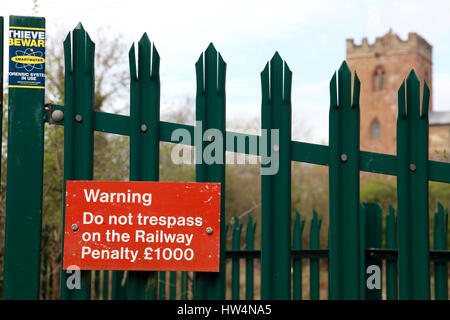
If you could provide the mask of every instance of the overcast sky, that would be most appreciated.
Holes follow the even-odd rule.
[[[227,64],[227,119],[256,118],[255,127],[260,127],[260,72],[276,50],[285,59],[293,73],[293,116],[294,138],[305,141],[323,142],[328,139],[328,83],[333,73],[345,58],[345,40],[353,37],[358,45],[363,37],[368,37],[370,43],[387,32],[391,28],[405,41],[409,32],[416,32],[425,38],[433,47],[433,98],[434,110],[450,110],[450,1],[431,0],[426,2],[417,0],[397,1],[348,1],[340,0],[318,1],[281,1],[249,0],[205,1],[73,0],[38,0],[38,15],[46,17],[47,35],[67,33],[81,21],[95,43],[98,29],[107,30],[113,35],[121,34],[130,45],[146,32],[155,44],[161,56],[161,76],[162,86],[161,97],[163,101],[183,101],[188,97],[195,97],[195,74],[194,63],[211,41],[221,53]],[[33,15],[33,0],[1,0],[0,11],[5,18],[5,29],[7,29],[9,15]],[[312,129],[308,137],[301,137],[302,126]],[[128,64],[128,57],[124,56],[123,63]],[[5,56],[7,51],[5,30]]]

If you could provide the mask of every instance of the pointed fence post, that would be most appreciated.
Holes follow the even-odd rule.
[[[261,299],[291,299],[291,293],[291,96],[292,74],[288,66],[281,58],[277,51],[261,73],[262,93],[262,136],[266,131],[268,139],[262,143],[261,165],[262,175],[261,179],[262,205],[261,274]],[[278,132],[279,141],[275,138]],[[278,164],[273,162],[278,160]],[[267,170],[272,166],[272,170]]]
[[[152,43],[145,32],[138,44],[138,62],[136,71],[136,60],[134,43],[129,52],[129,57],[131,81],[130,90],[130,181],[159,181],[159,143],[160,121],[160,77],[159,72],[160,58],[155,46],[151,44]],[[135,299],[156,298],[158,276],[158,272],[129,271],[127,281],[127,299]]]
[[[363,209],[361,209],[361,214],[364,215],[364,223],[362,226],[361,238],[364,238],[364,247],[361,248],[361,253],[364,257],[362,266],[363,272],[361,292],[362,298],[366,300],[381,300],[382,296],[382,281],[381,277],[382,265],[382,261],[371,256],[367,256],[365,253],[366,249],[373,248],[382,249],[382,207],[377,203],[362,203]],[[380,288],[369,288],[367,284],[368,277],[377,271],[373,271],[369,274],[367,274],[368,267],[375,266],[379,268],[380,272],[379,277]],[[375,281],[379,280],[374,278]]]
[[[64,42],[65,64],[65,104],[64,127],[64,177],[63,194],[65,194],[65,185],[67,180],[93,180],[94,111],[94,67],[95,45],[80,23],[73,31],[72,48],[70,32]],[[66,284],[68,276],[66,271],[61,272],[61,299],[91,299],[91,271],[81,271],[81,289],[69,290]],[[65,200],[64,198],[63,215],[63,248],[64,246]]]
[[[254,260],[251,256],[246,259],[246,300],[254,300]],[[249,216],[246,233],[246,251],[254,251],[254,239],[256,227],[256,220],[253,224],[252,216]]]
[[[294,258],[293,263],[293,300],[301,300],[302,298],[302,258]],[[301,219],[300,214],[296,209],[295,211],[296,213],[295,218],[293,236],[293,250],[302,250],[302,239],[305,222],[305,218]]]
[[[398,92],[397,143],[397,188],[398,210],[398,235],[399,295],[400,299],[430,299],[429,245],[428,181],[428,109],[430,92],[426,82],[424,84],[422,110],[420,110],[420,82],[413,69],[406,79],[402,84]]]
[[[240,300],[240,261],[239,257],[233,257],[232,260],[232,289],[231,287],[232,300]],[[243,224],[239,223],[239,219],[235,215],[234,219],[234,223],[232,237],[232,251],[240,251],[240,241],[242,228]]]
[[[327,274],[328,286],[327,290],[328,288],[327,297],[329,301],[331,296],[330,291],[331,293],[330,284],[330,266],[329,257],[328,255],[327,264],[328,270]],[[328,227],[327,234],[327,241],[328,251],[330,247],[330,227]]]
[[[310,300],[320,300],[320,266],[318,258],[310,258]],[[322,220],[322,218],[318,218],[318,215],[315,209],[313,209],[313,219],[311,220],[310,239],[310,249],[320,249],[320,231]]]
[[[181,300],[188,300],[188,273],[186,272],[182,272],[181,275]]]
[[[176,299],[177,279],[177,272],[175,271],[171,271],[169,274],[169,289],[170,287],[169,294],[169,298],[170,300],[174,300]]]
[[[335,73],[330,83],[329,144],[329,182],[330,204],[330,256],[329,261],[330,283],[330,299],[360,299],[360,243],[359,232],[360,228],[359,215],[359,126],[359,104],[360,82],[355,72],[353,92],[353,104],[351,100],[351,72],[344,60],[338,72],[338,79]],[[339,83],[336,89],[336,79]]]
[[[124,276],[126,280],[127,273],[123,271],[112,271],[111,284],[111,299],[114,300],[125,300],[126,298],[126,289],[124,280]]]
[[[109,298],[109,279],[110,271],[106,270],[103,270],[103,278],[102,295],[102,300],[108,300]]]
[[[388,258],[386,262],[386,294],[387,300],[398,300],[398,286],[397,259],[393,258]],[[397,222],[395,213],[395,209],[390,204],[389,209],[389,213],[386,217],[386,226],[385,243],[386,249],[397,250]]]
[[[211,42],[204,54],[203,52],[195,65],[197,83],[196,106],[196,119],[195,134],[199,136],[195,142],[196,168],[196,182],[214,182],[221,183],[220,243],[220,264],[218,273],[195,272],[194,295],[196,299],[225,299],[225,247],[226,243],[225,226],[225,161],[226,127],[225,84],[226,64]]]
[[[158,299],[161,300],[165,300],[166,298],[165,290],[166,284],[166,272],[164,271],[160,271],[159,274],[159,290]]]
[[[434,218],[434,237],[433,242],[435,250],[447,250],[448,209],[446,209],[444,214],[444,209],[441,203],[438,201],[438,212],[435,213]],[[435,286],[435,300],[448,300],[448,263],[440,261],[436,261],[434,264]]]
[[[366,277],[365,271],[366,259],[366,250],[365,252],[366,244],[366,236],[365,232],[366,220],[366,208],[361,202],[360,207],[360,213],[359,217],[360,229],[359,241],[360,255],[359,260],[360,258],[360,299],[365,300]]]

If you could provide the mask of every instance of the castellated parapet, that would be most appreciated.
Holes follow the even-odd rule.
[[[432,61],[432,47],[426,40],[416,33],[410,32],[407,40],[401,40],[391,29],[388,33],[381,37],[377,37],[375,43],[369,45],[367,38],[363,38],[360,45],[355,44],[354,39],[347,39],[346,42],[347,58],[353,58],[373,56],[384,56],[392,54],[409,54],[413,53],[418,54],[430,62]]]

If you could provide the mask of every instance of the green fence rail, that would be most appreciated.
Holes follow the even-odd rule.
[[[439,205],[434,224],[434,251],[429,248],[428,181],[450,183],[450,163],[428,161],[428,102],[430,93],[426,84],[420,101],[420,83],[413,70],[398,91],[397,156],[359,150],[359,81],[357,75],[353,75],[344,61],[330,83],[330,133],[329,146],[293,141],[291,137],[291,92],[292,72],[277,52],[261,72],[262,102],[261,106],[262,126],[269,139],[263,142],[261,136],[226,131],[226,114],[225,91],[226,63],[211,43],[195,64],[197,81],[195,126],[160,121],[160,95],[159,56],[155,46],[145,33],[138,44],[137,51],[133,44],[129,53],[130,73],[130,117],[93,110],[94,82],[94,44],[80,23],[64,41],[65,81],[65,105],[48,105],[44,108],[44,90],[9,88],[6,240],[3,295],[6,299],[39,298],[42,203],[42,167],[44,122],[64,126],[64,179],[92,180],[93,176],[93,136],[95,131],[130,136],[130,180],[158,181],[159,177],[159,142],[186,143],[195,147],[197,159],[202,159],[203,151],[215,143],[213,134],[205,141],[171,141],[175,129],[184,129],[191,133],[207,134],[214,131],[223,134],[222,150],[261,156],[261,169],[267,169],[270,155],[279,153],[279,169],[274,175],[261,175],[261,250],[255,250],[255,223],[250,218],[246,224],[245,249],[241,249],[243,224],[234,219],[231,251],[226,251],[226,233],[225,192],[221,198],[220,272],[216,273],[156,272],[82,272],[81,290],[68,290],[65,285],[67,274],[61,271],[61,299],[87,299],[91,297],[91,276],[95,277],[97,297],[119,299],[223,299],[227,297],[227,263],[231,261],[231,298],[302,299],[305,288],[302,284],[304,263],[309,259],[310,299],[320,299],[321,263],[325,258],[328,264],[329,299],[381,299],[381,290],[368,292],[365,285],[367,265],[381,266],[381,261],[386,260],[386,299],[429,299],[431,295],[429,260],[434,263],[435,295],[437,299],[448,299],[448,270],[449,254],[447,243],[448,213]],[[291,204],[291,165],[293,161],[329,166],[330,208],[329,249],[320,247],[321,220],[316,212],[310,224],[309,249],[303,249],[302,241],[305,225],[299,214],[293,215]],[[377,205],[359,204],[359,177],[361,171],[397,176],[398,220],[392,208],[386,219],[385,248],[381,248],[381,213]],[[196,166],[196,182],[220,182],[225,190],[225,164],[200,162]],[[16,26],[45,27],[44,18],[10,17],[10,23]],[[257,269],[260,274],[260,292],[255,293]],[[241,259],[245,260],[245,277],[241,277]],[[52,117],[58,110],[64,114],[63,118]],[[29,195],[27,202],[17,195],[24,193]],[[241,294],[241,283],[245,281],[245,295]],[[250,141],[257,141],[258,148],[250,147]]]

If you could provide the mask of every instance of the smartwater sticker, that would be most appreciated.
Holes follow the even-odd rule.
[[[45,28],[36,28],[18,27],[10,26],[9,33],[9,50],[10,54],[9,69],[9,87],[18,88],[28,88],[45,89]]]

